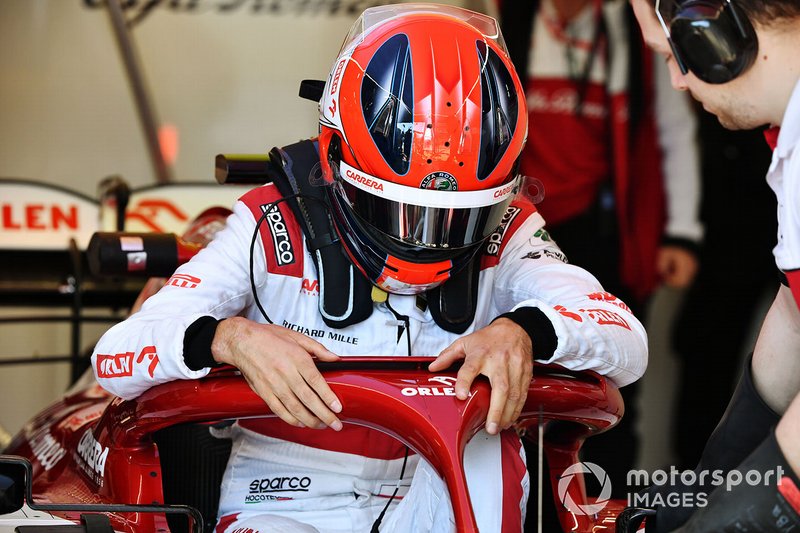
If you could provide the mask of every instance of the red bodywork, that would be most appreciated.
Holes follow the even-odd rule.
[[[114,397],[93,382],[74,387],[60,400],[39,414],[18,434],[4,453],[28,457],[33,466],[32,492],[36,503],[164,504],[160,456],[152,437],[156,431],[176,424],[274,416],[234,368],[217,370],[204,379],[172,382],[152,388],[131,402]],[[433,374],[426,370],[431,357],[348,357],[343,363],[320,363],[320,369],[342,404],[341,421],[371,427],[390,434],[424,456],[444,477],[452,498],[458,531],[477,532],[461,462],[465,445],[484,424],[491,392],[486,380],[476,380],[468,400],[458,400],[453,391],[456,369]],[[578,450],[586,437],[616,425],[623,413],[623,403],[617,388],[596,374],[565,371],[562,367],[537,365],[518,427],[535,438],[543,427],[544,453],[548,461],[551,486],[556,492],[564,469],[578,462]],[[578,514],[557,503],[562,529],[577,532],[615,531],[614,521],[626,502],[611,500],[597,515]],[[164,515],[144,513],[110,514],[115,530],[136,532],[169,530]],[[580,473],[567,484],[567,496],[578,505],[590,504]],[[213,212],[199,218],[190,231],[208,237],[201,229],[220,224],[226,212]],[[165,282],[150,280],[136,306]],[[64,518],[79,520],[80,512],[54,512]],[[569,501],[556,493],[554,501]]]
[[[228,368],[196,381],[177,381],[155,387],[131,402],[113,398],[96,385],[67,396],[38,416],[17,437],[6,452],[27,457],[33,462],[33,494],[37,502],[125,503],[134,504],[163,503],[159,457],[151,434],[178,423],[216,421],[235,418],[274,416],[238,373]],[[448,483],[459,531],[477,532],[461,464],[465,444],[484,424],[490,397],[489,383],[479,380],[473,385],[471,397],[465,401],[458,400],[440,378],[431,382],[431,377],[455,377],[455,371],[432,374],[425,369],[432,358],[349,358],[336,369],[322,371],[343,405],[341,420],[378,429],[398,438],[434,464]],[[540,419],[544,428],[544,451],[549,464],[551,485],[555,489],[564,469],[578,462],[578,450],[585,437],[616,424],[624,409],[618,390],[601,377],[591,373],[571,373],[554,366],[538,366],[519,422],[522,427],[532,426],[534,436]],[[625,501],[610,501],[600,514],[589,516],[577,514],[560,505],[559,514],[563,530],[580,532],[613,531],[615,516],[625,507]],[[123,531],[155,531],[168,529],[162,516],[141,514],[114,516],[115,529]],[[578,505],[590,503],[579,476],[568,484],[568,494]],[[368,369],[373,361],[398,361],[401,369]],[[39,442],[50,441],[51,454],[62,455],[52,464]],[[66,518],[78,518],[78,513],[63,513]],[[420,387],[431,394],[419,394]],[[60,446],[65,453],[51,450]],[[418,368],[408,368],[413,361]]]

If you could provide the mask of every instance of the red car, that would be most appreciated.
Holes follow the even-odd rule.
[[[201,380],[177,381],[154,387],[130,402],[114,397],[99,387],[90,372],[55,403],[33,418],[13,440],[0,457],[0,531],[58,531],[57,526],[31,525],[48,517],[30,518],[38,510],[48,512],[54,525],[57,517],[82,526],[84,531],[213,531],[221,482],[231,443],[211,437],[207,428],[240,418],[274,416],[234,368],[222,368]],[[452,498],[458,531],[477,532],[461,462],[464,445],[484,424],[490,397],[488,381],[475,381],[469,400],[458,401],[453,390],[456,369],[432,375],[425,367],[432,358],[351,357],[345,362],[318,365],[343,405],[342,422],[370,426],[392,435],[428,459],[444,477]],[[537,366],[517,429],[538,442],[549,467],[549,480],[562,530],[578,532],[616,531],[615,522],[626,502],[607,499],[611,488],[604,483],[598,499],[587,498],[583,474],[598,474],[578,460],[578,450],[586,437],[616,425],[623,413],[622,398],[614,385],[594,373],[574,373],[557,366]],[[225,209],[203,213],[185,236],[194,246],[177,246],[184,241],[162,237],[161,244],[173,242],[178,262],[186,260],[224,220]],[[162,281],[149,281],[136,305],[158,289]],[[114,260],[99,255],[95,260],[106,264]],[[147,358],[149,353],[130,354],[130,358]]]

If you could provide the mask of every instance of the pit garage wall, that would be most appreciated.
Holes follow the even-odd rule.
[[[316,134],[316,104],[296,97],[301,78],[325,79],[343,38],[353,21],[364,8],[384,2],[378,0],[124,0],[127,19],[137,19],[131,29],[160,123],[175,127],[177,141],[172,171],[177,181],[213,180],[213,160],[216,153],[257,153]],[[134,103],[102,0],[1,0],[0,13],[0,177],[33,179],[57,184],[94,197],[99,179],[118,174],[135,187],[152,184],[155,180]],[[0,368],[0,386],[5,401],[0,402],[0,424],[14,434],[29,417],[59,396],[69,384],[67,364],[44,364]],[[19,356],[63,354],[69,350],[68,324],[0,325],[4,356]],[[440,1],[486,12],[485,0]],[[0,305],[0,316],[29,314],[43,310],[12,308]],[[86,342],[101,335],[104,326],[90,324],[83,329]]]

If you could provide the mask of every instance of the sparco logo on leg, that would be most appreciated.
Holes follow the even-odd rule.
[[[267,221],[269,225],[278,266],[283,266],[295,263],[295,258],[292,245],[284,219],[277,205],[273,205],[267,212]],[[266,211],[266,205],[262,205],[261,209]]]
[[[254,494],[280,492],[307,492],[311,483],[311,479],[306,476],[304,477],[280,477],[256,479],[252,481],[249,487],[249,493]]]

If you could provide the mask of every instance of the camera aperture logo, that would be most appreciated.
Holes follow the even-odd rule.
[[[611,480],[603,468],[596,464],[591,462],[576,463],[565,469],[560,478],[558,484],[558,496],[560,501],[568,510],[577,515],[593,515],[603,510],[606,506],[611,496],[612,489]],[[602,488],[599,495],[593,504],[580,504],[575,502],[569,492],[569,487],[575,477],[587,474],[593,474]]]

